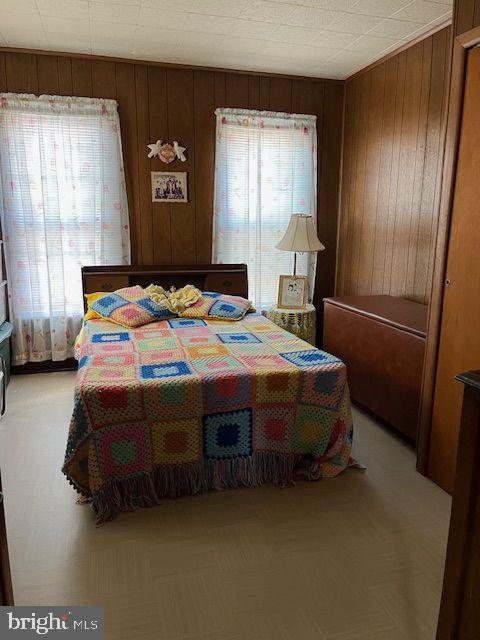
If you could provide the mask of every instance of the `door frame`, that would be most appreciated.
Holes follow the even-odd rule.
[[[4,504],[1,479],[1,473],[0,476],[0,606],[14,606],[14,599],[11,578],[10,566],[7,539],[7,535],[4,511]]]
[[[455,186],[466,74],[467,57],[469,50],[480,43],[480,26],[455,37],[456,20],[454,21],[452,38],[451,73],[447,102],[447,119],[444,150],[440,201],[432,285],[428,316],[427,335],[420,405],[420,413],[417,437],[417,470],[424,475],[428,475],[428,468],[434,397],[444,293],[444,285],[448,252],[449,237]]]

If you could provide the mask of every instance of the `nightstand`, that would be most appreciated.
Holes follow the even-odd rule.
[[[284,329],[315,346],[316,338],[316,311],[314,305],[308,303],[305,309],[289,309],[281,308],[276,305],[271,306],[264,314],[267,318],[283,329]]]

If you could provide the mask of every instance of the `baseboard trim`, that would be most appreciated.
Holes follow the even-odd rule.
[[[39,373],[55,372],[60,371],[69,371],[76,370],[78,365],[77,361],[73,358],[62,361],[56,361],[30,362],[23,365],[11,366],[11,375],[17,375]]]

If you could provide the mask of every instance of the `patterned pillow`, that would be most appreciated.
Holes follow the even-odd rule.
[[[202,297],[194,304],[178,314],[180,317],[191,318],[209,318],[236,321],[242,319],[248,311],[250,311],[252,306],[250,301],[238,296],[233,296],[212,292],[202,292]]]
[[[120,289],[111,293],[107,293],[91,302],[90,308],[102,318],[127,327],[137,327],[155,321],[175,317],[167,307],[159,305],[152,301],[141,286],[134,286]]]
[[[108,292],[94,292],[96,293],[84,294],[87,302],[87,310],[84,316],[84,321],[101,318],[101,317],[97,312],[92,309],[92,305],[94,301],[103,296],[108,295]]]

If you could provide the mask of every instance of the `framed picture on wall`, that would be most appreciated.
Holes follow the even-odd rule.
[[[188,202],[187,191],[187,172],[169,172],[151,171],[152,202],[159,202],[163,203],[168,202]]]
[[[308,278],[305,276],[296,276],[280,275],[279,280],[278,307],[288,309],[306,309],[308,290]]]

